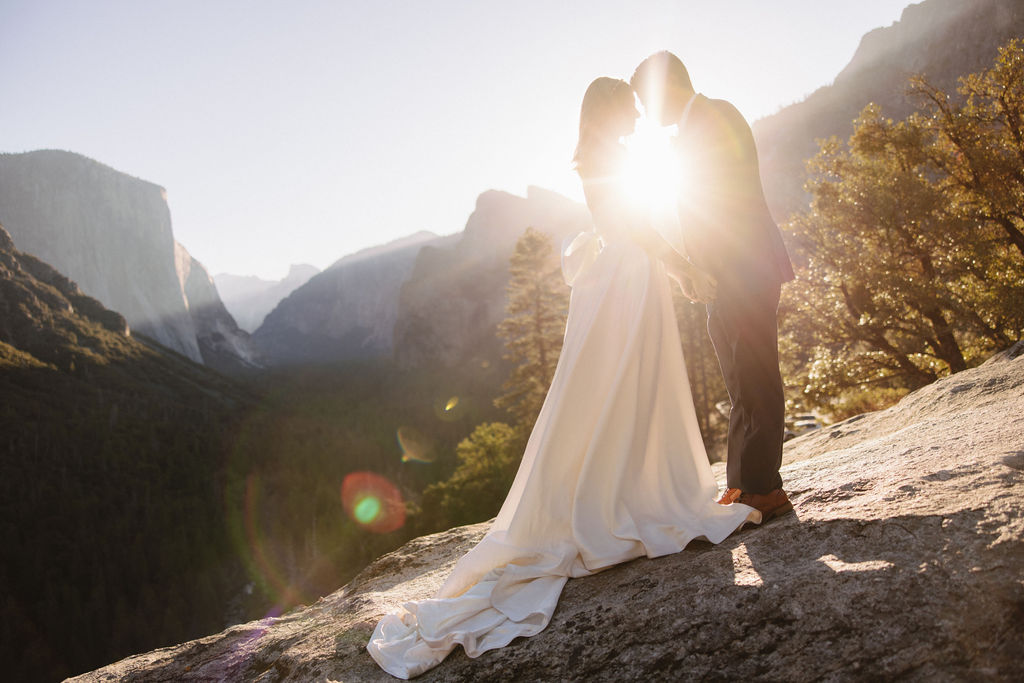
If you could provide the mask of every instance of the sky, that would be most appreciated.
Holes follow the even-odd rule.
[[[733,102],[751,123],[829,84],[852,57],[864,32],[897,22],[908,0],[634,0],[504,0],[279,0],[0,0],[0,153],[63,148],[166,188],[176,238],[210,271],[281,279],[291,263],[311,263],[322,269],[347,254],[422,230],[448,234],[462,230],[480,192],[493,188],[521,195],[533,184],[579,199],[583,196],[569,162],[576,142],[580,100],[588,84],[599,75],[627,78],[648,54],[667,48],[685,61],[697,91]]]

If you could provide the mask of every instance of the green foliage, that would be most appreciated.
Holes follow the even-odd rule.
[[[436,524],[441,528],[482,521],[494,516],[508,492],[517,471],[525,444],[522,440],[522,433],[502,422],[478,424],[471,436],[460,442],[456,451],[459,465],[448,480],[429,486],[424,492],[422,502],[424,509],[432,510]]]
[[[514,365],[503,386],[504,393],[493,401],[496,407],[506,409],[516,419],[513,427],[501,422],[480,424],[470,437],[460,442],[456,452],[458,463],[449,479],[427,487],[415,512],[416,528],[423,533],[488,519],[496,514],[514,478],[526,441],[545,399],[561,350],[568,304],[568,290],[561,275],[560,266],[548,236],[528,227],[517,243],[509,264],[510,279],[507,289],[506,319],[498,325],[498,336],[505,341],[506,352],[503,358]]]
[[[558,258],[547,235],[528,227],[517,243],[509,265],[510,280],[507,289],[506,319],[498,325],[498,336],[505,340],[506,352],[503,358],[516,364],[503,387],[504,393],[495,402],[496,406],[507,409],[515,419],[516,428],[529,432],[536,420],[551,382],[561,349],[568,306],[568,289],[562,277]]]
[[[258,589],[251,602],[266,611],[271,603],[282,609],[313,600],[340,587],[373,559],[427,530],[420,518],[391,533],[379,534],[366,530],[344,513],[340,491],[346,475],[367,470],[390,480],[411,505],[428,485],[454,469],[456,446],[470,425],[498,416],[490,401],[499,380],[479,368],[400,370],[387,359],[339,365],[284,369],[265,374],[254,385],[263,398],[257,409],[249,411],[234,434],[228,478],[232,485],[226,497],[232,539]],[[405,457],[398,432],[416,434],[416,458]],[[456,409],[444,411],[454,396],[459,399]],[[258,545],[254,545],[254,531],[258,531]]]
[[[717,403],[728,400],[728,394],[713,345],[707,332],[707,312],[704,304],[696,304],[684,297],[679,289],[673,285],[673,300],[686,368],[698,422],[709,458],[712,462],[724,460],[728,421],[716,408]]]
[[[947,373],[961,371],[1017,339],[1024,328],[1024,252],[1020,249],[1021,203],[1005,197],[1024,197],[1024,148],[1020,137],[1024,106],[1020,80],[1008,82],[1021,71],[1021,45],[1013,40],[990,72],[965,78],[961,90],[968,98],[958,105],[921,79],[915,81],[916,92],[928,94],[929,107],[901,122],[886,119],[874,104],[864,109],[846,146],[834,139],[823,141],[819,155],[809,162],[811,207],[787,224],[801,267],[796,281],[787,286],[781,308],[782,348],[787,377],[798,381],[803,400],[840,417],[880,406]]]
[[[983,228],[991,229],[998,241],[1012,246],[1019,256],[1024,256],[1024,108],[1024,40],[1014,38],[1001,48],[993,66],[986,71],[962,77],[958,91],[962,98],[957,103],[922,77],[911,79],[911,90],[922,102],[925,111],[914,120],[934,137],[923,151],[939,173],[938,181],[949,200],[951,212]]]
[[[138,335],[126,336],[117,316],[77,293],[77,288],[42,262],[0,245],[0,524],[0,591],[7,616],[0,627],[0,653],[13,663],[5,671],[12,680],[57,680],[139,652],[207,635],[233,623],[284,611],[335,590],[379,554],[391,550],[414,534],[408,526],[387,534],[370,533],[346,515],[339,491],[347,474],[369,470],[388,478],[408,500],[453,466],[455,448],[466,426],[498,416],[491,400],[500,382],[495,368],[401,371],[387,360],[334,367],[296,368],[262,374],[243,387]],[[397,431],[416,435],[416,460],[404,459]]]
[[[134,341],[109,338],[104,343],[129,351],[104,357],[101,364],[73,348],[54,349],[52,357],[67,364],[65,371],[39,362],[32,354],[6,351],[0,364],[0,589],[7,609],[0,636],[12,680],[57,680],[136,652],[192,638],[224,627],[227,597],[240,588],[244,578],[225,534],[220,496],[224,483],[219,458],[224,448],[223,429],[232,422],[239,406],[251,400],[238,388]]]

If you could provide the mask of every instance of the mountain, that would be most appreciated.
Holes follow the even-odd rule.
[[[754,123],[753,132],[757,143],[762,177],[769,204],[775,219],[782,223],[794,212],[807,206],[808,197],[802,188],[806,178],[804,163],[818,152],[816,140],[836,136],[844,140],[853,133],[852,122],[867,103],[881,104],[884,115],[896,119],[903,118],[917,108],[917,103],[906,94],[909,76],[923,73],[930,82],[950,93],[954,93],[959,77],[989,68],[996,57],[998,47],[1013,37],[1024,36],[1024,4],[1018,0],[928,0],[907,7],[897,22],[888,27],[875,29],[864,36],[852,59],[830,85],[823,86],[806,98]]]
[[[83,293],[76,283],[42,260],[16,249],[11,236],[0,227],[0,586],[6,617],[0,624],[0,654],[10,667],[3,676],[12,681],[56,680],[118,657],[222,628],[228,612],[228,596],[240,593],[245,576],[224,524],[225,437],[256,398],[226,378],[130,329],[124,317]]]
[[[229,373],[261,367],[261,361],[249,343],[249,334],[239,328],[221,300],[214,282],[203,265],[193,258],[180,243],[175,242],[175,266],[184,299],[193,323],[203,363],[215,369]]]
[[[194,361],[206,363],[203,348],[220,369],[251,366],[254,355],[246,349],[248,343],[222,305],[210,306],[216,295],[194,278],[188,286],[183,278],[198,270],[192,257],[179,259],[164,188],[125,174],[80,155],[62,151],[45,150],[18,154],[0,154],[0,218],[21,251],[33,254],[76,281],[86,293],[124,315],[131,327]],[[193,292],[200,298],[191,306],[186,292]]]
[[[268,313],[276,307],[279,302],[318,273],[320,269],[308,264],[293,264],[284,278],[280,280],[267,280],[252,276],[243,276],[224,273],[213,276],[216,287],[225,306],[240,327],[247,332],[254,332],[262,323]]]
[[[316,363],[363,359],[389,355],[392,349],[392,332],[397,314],[399,289],[409,275],[418,252],[425,245],[445,240],[432,233],[422,231],[403,238],[344,257],[288,295],[266,317],[251,339],[257,348],[272,364]]]
[[[795,505],[795,513],[760,527],[742,529],[718,545],[695,541],[682,552],[653,559],[641,558],[567,583],[552,621],[543,632],[470,660],[460,648],[417,681],[587,680],[592,681],[697,680],[994,680],[1019,680],[1019,654],[1024,648],[1024,592],[1020,581],[1024,528],[1019,511],[1024,499],[1024,341],[983,364],[920,389],[887,410],[858,416],[786,443],[782,474]],[[487,522],[416,539],[375,561],[345,587],[307,607],[230,628],[218,634],[129,658],[75,678],[74,682],[199,680],[238,681],[391,681],[364,648],[378,618],[407,601],[433,596],[454,563],[488,531]],[[725,483],[723,463],[714,466],[720,482]]]
[[[564,238],[592,227],[588,211],[584,206],[555,193],[531,186],[525,198],[494,190],[481,193],[463,231],[447,243],[429,245],[420,250],[409,278],[401,287],[393,344],[395,359],[402,367],[415,367],[437,363],[449,367],[466,363],[471,359],[492,364],[501,359],[500,341],[495,336],[496,326],[505,316],[505,288],[507,284],[509,259],[517,241],[528,227],[533,227],[550,236],[556,249],[560,249]]]

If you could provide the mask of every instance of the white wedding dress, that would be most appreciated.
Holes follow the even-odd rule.
[[[537,420],[512,487],[488,534],[458,562],[435,598],[408,603],[380,620],[366,648],[380,666],[394,676],[409,679],[439,664],[458,643],[471,658],[506,645],[516,637],[535,635],[547,626],[567,578],[584,576],[640,556],[655,557],[678,552],[696,537],[719,543],[747,520],[760,521],[760,514],[745,505],[717,505],[717,487],[702,443],[681,350],[668,277],[663,265],[630,239],[628,213],[608,202],[593,214],[597,232],[581,233],[563,253],[563,269],[572,289],[563,347],[546,400]]]

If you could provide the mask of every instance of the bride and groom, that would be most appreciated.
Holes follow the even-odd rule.
[[[470,658],[546,628],[565,582],[641,556],[656,557],[679,551],[697,537],[718,544],[745,522],[764,522],[792,509],[779,476],[784,425],[783,388],[778,366],[776,312],[781,284],[793,277],[790,261],[763,198],[754,143],[748,124],[731,104],[695,93],[684,65],[676,56],[662,51],[641,62],[629,83],[608,77],[595,80],[584,93],[575,161],[595,230],[577,237],[563,254],[563,271],[572,289],[561,356],[511,489],[487,535],[459,561],[434,598],[406,603],[380,620],[366,648],[385,671],[409,679],[440,663],[460,643]],[[728,439],[727,490],[720,498],[697,424],[671,298],[670,277],[694,300],[707,303],[709,330],[732,402]],[[679,125],[675,152],[697,171],[679,189],[677,203],[683,243],[670,243],[627,197],[622,177],[627,153],[620,139],[632,134],[638,115],[634,96],[661,125]]]

